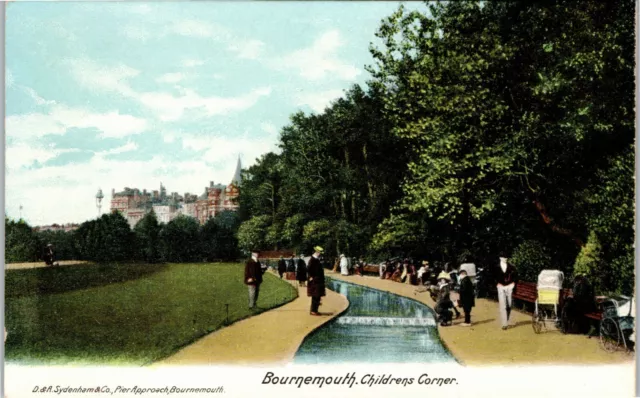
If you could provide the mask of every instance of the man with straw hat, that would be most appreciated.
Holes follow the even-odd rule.
[[[319,259],[324,250],[321,246],[314,247],[314,252],[309,261],[307,269],[308,280],[307,283],[307,294],[311,299],[311,305],[310,314],[314,316],[319,316],[320,314],[318,311],[320,303],[322,297],[326,295],[325,287],[324,272],[322,265]]]
[[[450,287],[451,277],[447,272],[443,271],[437,276],[439,289],[437,298],[436,309],[441,326],[450,326],[452,318],[451,311],[452,309],[456,314],[456,319],[460,317],[460,313],[454,305],[450,297]]]

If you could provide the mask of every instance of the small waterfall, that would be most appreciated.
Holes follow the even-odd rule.
[[[346,282],[328,279],[327,287],[346,296],[350,304],[346,311],[331,322],[327,323],[305,338],[296,354],[295,363],[351,363],[355,362],[370,363],[439,363],[455,361],[440,341],[434,313],[432,309],[423,304],[413,300],[386,292]]]
[[[388,317],[374,317],[358,316],[354,317],[350,316],[343,316],[336,319],[336,323],[346,325],[361,325],[384,326],[437,326],[434,318],[410,318]]]

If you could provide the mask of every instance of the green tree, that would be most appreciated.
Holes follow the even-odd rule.
[[[157,217],[153,209],[148,213],[135,225],[134,230],[136,246],[137,258],[153,264],[161,260],[160,245],[161,247],[160,237],[160,233],[162,229],[157,219]]]
[[[164,225],[160,234],[160,238],[162,242],[162,255],[164,260],[170,262],[185,262],[202,261],[204,257],[201,252],[200,235],[200,226],[196,218],[180,215]]]
[[[242,223],[239,228],[237,235],[239,247],[244,251],[247,252],[251,250],[264,250],[268,248],[271,249],[268,245],[266,240],[267,230],[271,223],[271,217],[267,215],[259,215],[261,216],[256,216]]]
[[[41,253],[44,248],[39,240],[31,227],[22,219],[15,221],[5,217],[5,260],[7,263],[16,262],[28,262],[39,261],[42,255]]]

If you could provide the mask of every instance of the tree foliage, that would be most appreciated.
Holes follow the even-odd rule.
[[[402,7],[382,22],[376,35],[380,44],[370,48],[375,63],[367,68],[372,76],[366,87],[354,86],[319,114],[295,113],[280,134],[280,154],[269,153],[245,172],[249,183],[241,193],[243,226],[260,224],[252,243],[264,248],[283,245],[308,250],[311,242],[323,245],[335,254],[346,249],[356,255],[384,256],[400,253],[450,262],[472,261],[486,265],[496,264],[499,251],[511,253],[527,278],[534,279],[541,266],[562,269],[570,275],[577,257],[593,232],[597,234],[601,247],[601,266],[607,276],[600,289],[629,292],[632,272],[633,212],[633,184],[634,4],[632,0],[612,2],[562,0],[554,2],[508,2],[448,1],[428,2],[424,11],[407,11]]]

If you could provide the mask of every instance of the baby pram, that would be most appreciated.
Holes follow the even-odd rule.
[[[602,302],[603,317],[600,328],[600,339],[603,349],[610,352],[620,349],[627,350],[632,350],[635,345],[635,334],[634,330],[635,322],[635,298],[624,296],[616,296],[608,298]]]
[[[560,294],[564,280],[564,276],[563,272],[556,270],[542,270],[538,277],[537,292],[537,298],[535,304],[535,308],[532,321],[532,325],[535,333],[541,333],[543,326],[546,330],[549,323],[560,326],[561,320],[558,314],[558,308],[560,300]]]

